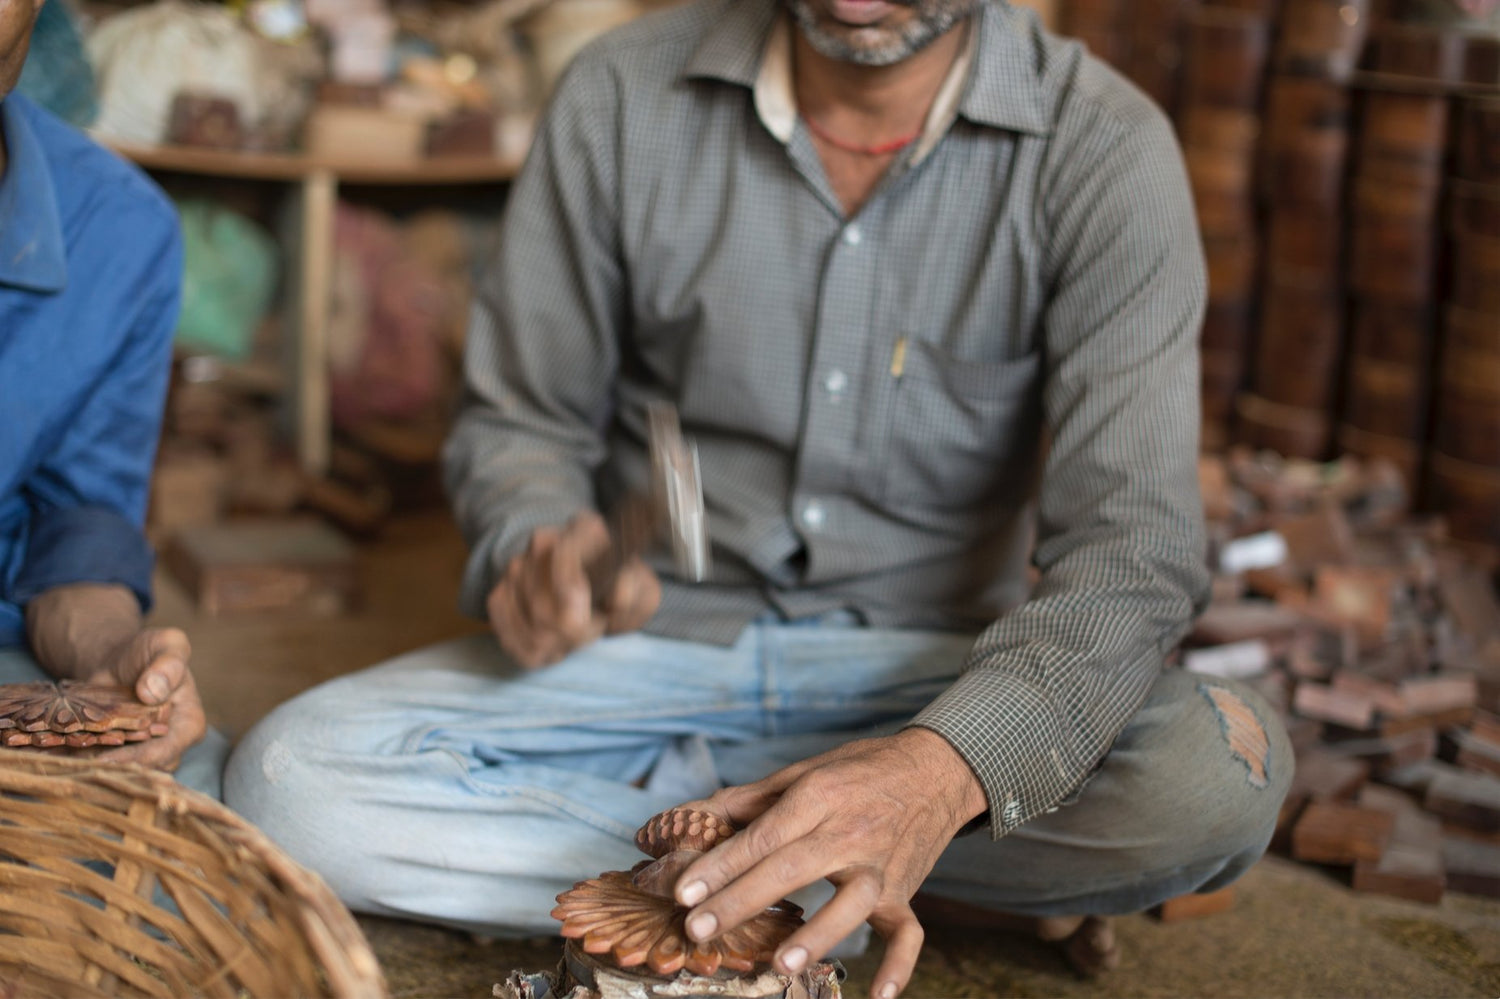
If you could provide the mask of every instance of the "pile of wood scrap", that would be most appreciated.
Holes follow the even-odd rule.
[[[1435,903],[1448,890],[1500,896],[1500,615],[1491,554],[1447,540],[1441,522],[1410,517],[1401,474],[1380,461],[1303,462],[1239,450],[1201,459],[1200,474],[1216,572],[1214,598],[1181,651],[1182,665],[1191,671],[1242,680],[1259,691],[1281,713],[1296,751],[1297,773],[1272,847],[1297,859],[1349,871],[1353,889]]]
[[[320,514],[344,530],[360,535],[378,532],[393,505],[386,473],[376,458],[355,449],[338,448],[328,475],[315,475],[302,469],[282,442],[275,423],[275,398],[280,388],[279,373],[249,364],[234,364],[196,355],[175,366],[162,442],[153,476],[149,518],[150,533],[159,544],[182,530],[218,523],[232,517],[284,517],[301,510]]]
[[[360,594],[357,551],[346,536],[369,537],[380,532],[395,509],[426,508],[443,502],[437,459],[446,429],[436,414],[417,421],[369,420],[343,430],[333,446],[328,471],[318,475],[303,468],[292,455],[276,425],[281,387],[279,370],[250,363],[230,363],[199,355],[182,358],[174,368],[163,436],[152,481],[147,530],[162,556],[161,563],[189,592],[200,611],[208,615],[297,612],[322,616],[346,613],[358,605]]]

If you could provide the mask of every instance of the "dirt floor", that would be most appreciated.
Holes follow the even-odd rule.
[[[1170,925],[1144,915],[1118,920],[1124,960],[1118,970],[1097,981],[1079,980],[1051,947],[1016,933],[949,927],[932,928],[908,997],[1381,997],[1500,997],[1500,902],[1451,894],[1437,907],[1353,894],[1335,873],[1269,857],[1242,880],[1230,912]],[[399,518],[361,551],[366,589],[362,610],[344,618],[314,619],[285,616],[210,620],[199,616],[176,583],[159,572],[156,621],[186,627],[194,644],[193,664],[212,723],[233,737],[241,733],[277,703],[318,682],[426,644],[480,629],[456,611],[457,583],[464,557],[462,542],[444,514],[435,513]],[[395,997],[484,999],[511,969],[550,970],[561,956],[558,939],[487,943],[459,933],[392,920],[361,917]],[[875,953],[847,963],[846,996],[863,996],[878,961]]]

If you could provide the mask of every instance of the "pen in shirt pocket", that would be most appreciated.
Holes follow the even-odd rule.
[[[903,334],[895,342],[890,365],[890,373],[892,378],[898,382],[904,374],[908,342],[908,338]]]

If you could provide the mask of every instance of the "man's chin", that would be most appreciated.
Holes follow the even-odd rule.
[[[785,0],[804,37],[814,50],[833,60],[870,67],[892,66],[919,52],[962,18],[972,13],[977,1],[949,0],[926,5],[910,0]]]

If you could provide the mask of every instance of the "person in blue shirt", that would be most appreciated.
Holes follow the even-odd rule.
[[[142,528],[169,373],[171,340],[180,298],[183,249],[171,202],[138,171],[14,92],[41,0],[0,0],[0,684],[66,677],[122,685],[150,704],[170,702],[170,732],[161,738],[108,751],[106,757],[176,770],[181,782],[216,796],[226,743],[210,732],[189,665],[190,645],[182,630],[144,627],[153,557]]]

